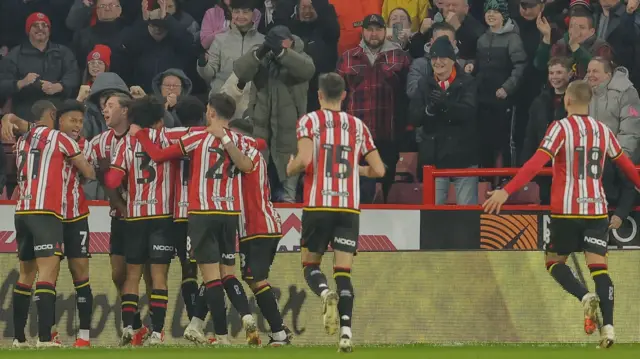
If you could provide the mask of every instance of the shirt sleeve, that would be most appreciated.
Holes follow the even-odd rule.
[[[127,151],[127,147],[128,139],[123,139],[125,140],[120,141],[115,151],[116,155],[111,165],[112,168],[119,170],[125,173],[129,167],[130,159],[128,159]]]
[[[68,158],[72,158],[78,156],[81,152],[78,143],[65,134],[61,132],[58,138],[59,150]]]
[[[240,143],[240,148],[241,152],[245,155],[252,161],[253,165],[253,169],[255,169],[260,159],[258,147],[257,142],[253,138],[247,137],[242,137]]]
[[[96,164],[93,148],[90,142],[85,139],[83,139],[83,148],[81,149],[83,154],[89,163],[93,166],[97,165]]]
[[[179,143],[184,156],[195,150],[200,144],[202,140],[207,134],[203,132],[192,132],[187,134],[180,138]]]
[[[185,135],[190,132],[190,128],[182,127],[177,127],[175,128],[165,129],[164,134],[165,137],[170,144],[175,144],[179,142],[180,138],[181,138]]]
[[[557,154],[560,149],[564,144],[565,138],[565,134],[563,128],[558,121],[554,121],[549,127],[538,149],[538,150],[544,152],[553,159]]]
[[[311,119],[308,115],[304,115],[298,122],[297,135],[297,139],[308,138],[312,139],[313,129],[313,124]]]
[[[609,138],[607,150],[607,155],[614,160],[620,157],[623,153],[622,147],[616,137],[613,133],[608,127],[607,129],[607,135]]]
[[[362,142],[361,151],[362,156],[365,157],[371,152],[377,149],[377,147],[376,147],[370,131],[367,126],[363,124]]]

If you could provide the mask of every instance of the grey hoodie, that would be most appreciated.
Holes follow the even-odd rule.
[[[106,72],[98,75],[95,81],[91,87],[90,93],[85,103],[86,107],[83,126],[83,137],[89,140],[108,129],[103,116],[99,102],[100,100],[101,94],[108,90],[118,91],[122,93],[129,94],[129,89],[121,78],[116,73]]]
[[[617,67],[613,73],[610,81],[594,88],[594,95],[589,106],[589,115],[608,126],[616,136],[625,153],[635,160],[638,153],[638,149],[640,142],[640,99],[637,92],[629,78],[629,73],[627,69],[623,67]]]
[[[172,68],[156,75],[152,80],[152,91],[155,96],[162,97],[161,88],[163,78],[170,75],[180,78],[182,83],[182,91],[180,96],[187,96],[191,94],[193,87],[192,82],[181,69]],[[169,111],[165,111],[164,124],[167,127],[173,127],[180,126],[181,122],[174,108]]]

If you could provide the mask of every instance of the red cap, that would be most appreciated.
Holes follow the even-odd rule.
[[[51,21],[44,13],[38,12],[30,14],[26,20],[25,29],[25,30],[27,34],[31,31],[30,30],[34,23],[39,21],[44,22],[50,27],[51,27]]]
[[[111,49],[105,45],[99,44],[95,45],[94,49],[88,54],[87,58],[87,62],[94,60],[100,60],[105,63],[105,66],[108,71],[110,65]]]

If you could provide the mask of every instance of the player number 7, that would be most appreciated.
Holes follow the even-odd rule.
[[[86,243],[88,236],[88,232],[86,231],[79,231],[80,236],[82,236],[81,245],[82,246],[84,247]]]

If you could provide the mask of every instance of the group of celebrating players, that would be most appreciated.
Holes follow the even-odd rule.
[[[235,276],[236,245],[238,241],[242,278],[253,292],[260,309],[270,328],[270,346],[289,345],[293,336],[283,322],[274,293],[267,280],[281,235],[281,221],[270,200],[264,141],[251,138],[252,126],[250,119],[232,119],[236,103],[226,94],[211,94],[207,103],[207,127],[189,127],[163,128],[164,105],[153,97],[131,100],[126,94],[110,93],[101,99],[108,130],[88,141],[81,137],[84,105],[70,100],[57,107],[43,100],[33,105],[40,120],[31,124],[13,115],[3,117],[3,135],[19,135],[16,144],[17,177],[19,189],[15,218],[20,274],[13,293],[14,348],[29,347],[25,331],[34,280],[38,322],[37,348],[62,346],[54,328],[56,287],[62,257],[66,257],[76,291],[79,326],[75,347],[89,347],[93,299],[89,278],[89,210],[83,188],[85,181],[97,180],[110,198],[111,214],[110,260],[113,280],[121,299],[122,331],[121,345],[163,344],[168,297],[168,268],[176,254],[182,263],[182,294],[190,321],[183,336],[196,344],[229,344],[224,293],[241,316],[248,344],[262,344],[243,286]],[[304,276],[311,289],[322,299],[324,327],[329,336],[339,332],[339,351],[352,351],[351,321],[354,295],[350,274],[359,234],[359,176],[380,177],[386,172],[367,127],[358,119],[340,111],[346,94],[344,80],[336,73],[320,75],[318,94],[322,109],[301,117],[298,128],[298,154],[292,157],[287,168],[288,175],[304,172],[305,208],[302,219],[302,261]],[[319,265],[329,245],[333,248],[336,290],[330,289]],[[138,287],[143,277],[149,297],[151,326],[141,324]],[[205,338],[204,325],[207,312],[212,314],[215,337]],[[197,281],[198,267],[203,280],[199,287]],[[369,165],[360,167],[362,157]]]

